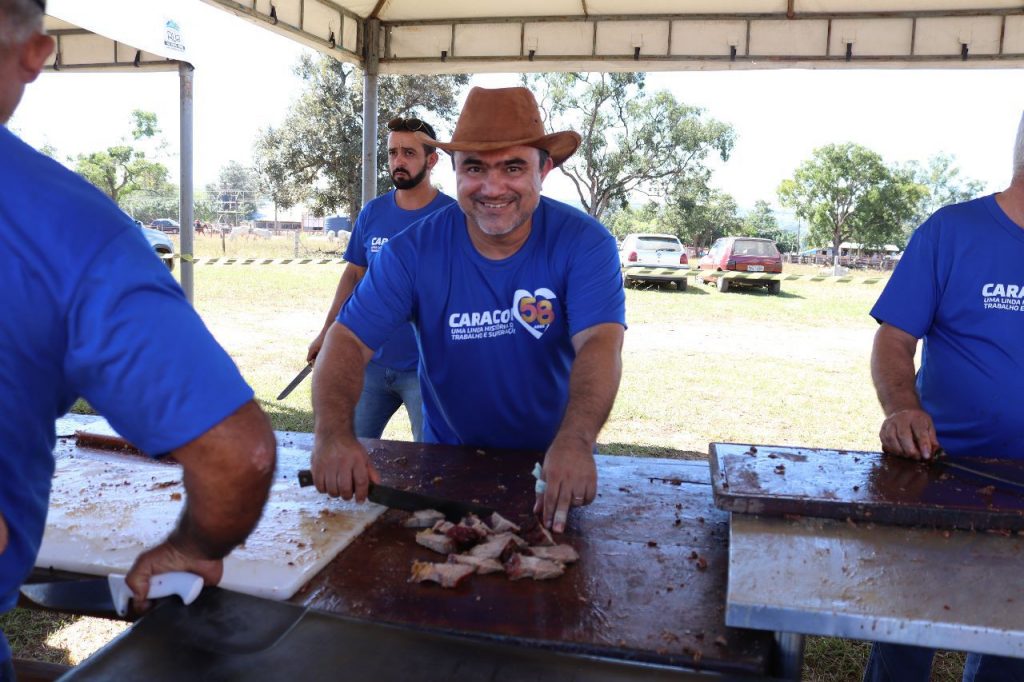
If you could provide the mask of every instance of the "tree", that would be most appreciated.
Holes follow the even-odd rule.
[[[781,252],[785,253],[798,251],[799,247],[797,236],[791,231],[781,228],[770,205],[764,200],[757,200],[755,204],[753,210],[744,217],[742,232],[748,236],[773,240]]]
[[[919,204],[917,212],[911,222],[911,229],[921,223],[933,213],[944,206],[969,200],[978,196],[985,190],[985,184],[981,181],[970,178],[962,177],[954,156],[940,152],[929,159],[925,164],[915,161],[908,163],[904,170],[910,173],[914,180],[925,189],[926,193]]]
[[[96,186],[115,202],[119,203],[133,193],[143,190],[158,192],[166,188],[169,171],[162,163],[148,159],[144,147],[146,141],[153,140],[159,133],[156,114],[135,109],[132,113],[133,128],[131,134],[132,140],[123,139],[120,143],[103,150],[77,156],[74,169],[87,180]],[[157,145],[156,150],[162,149],[163,145]]]
[[[649,94],[645,92],[645,73],[543,73],[523,76],[524,82],[536,93],[550,130],[577,130],[582,136],[581,149],[560,168],[573,184],[585,211],[601,220],[610,209],[624,204],[635,191],[663,195],[669,187],[691,176],[706,176],[710,174],[704,163],[713,151],[726,161],[734,143],[734,131],[729,125],[707,117],[703,109],[678,102],[667,90]]]
[[[663,214],[663,207],[652,201],[639,208],[635,208],[628,204],[608,213],[605,224],[616,238],[621,239],[629,234],[638,233],[657,233],[666,231],[662,222]]]
[[[217,182],[207,186],[207,195],[212,199],[219,218],[224,223],[236,225],[242,220],[249,220],[257,211],[260,193],[258,177],[252,168],[243,166],[238,161],[231,161],[221,168]]]
[[[677,185],[670,196],[664,214],[663,223],[678,236],[683,243],[691,245],[699,250],[708,247],[717,239],[723,236],[740,233],[742,229],[742,222],[738,215],[735,199],[729,194],[709,187],[702,182]]]
[[[829,144],[813,151],[812,158],[800,164],[793,178],[782,181],[778,191],[781,204],[795,208],[796,216],[809,222],[811,242],[819,244],[831,243],[836,256],[840,255],[840,245],[849,240],[872,246],[880,246],[900,239],[905,226],[912,220],[923,190],[903,171],[889,169],[878,154],[858,144]]]
[[[274,205],[275,224],[278,208],[287,209],[303,200],[307,195],[306,188],[297,184],[294,177],[289,171],[289,166],[283,155],[284,147],[277,132],[272,128],[268,128],[257,141],[254,153],[254,167],[260,191],[269,197]]]
[[[295,72],[305,81],[305,89],[280,127],[262,132],[257,146],[258,154],[271,157],[268,161],[257,160],[257,168],[278,164],[287,182],[295,186],[307,188],[313,211],[321,216],[344,209],[354,222],[362,203],[362,117],[363,97],[361,71],[327,56],[316,58],[303,56]],[[396,116],[425,118],[429,114],[432,122],[455,120],[461,88],[468,84],[468,75],[444,75],[380,76],[378,83],[378,187],[385,191],[390,188],[385,145],[388,121]]]

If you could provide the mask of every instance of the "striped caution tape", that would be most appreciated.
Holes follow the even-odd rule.
[[[730,279],[794,281],[799,280],[818,282],[853,283],[874,284],[887,281],[887,277],[882,275],[862,277],[856,277],[848,275],[836,276],[825,274],[812,275],[767,273],[757,273],[734,271],[721,271],[711,272],[691,269],[683,271],[687,277],[701,277]],[[678,277],[681,271],[677,268],[645,268],[633,266],[626,269],[627,276],[631,278],[641,278],[646,277],[670,279]]]
[[[347,263],[343,258],[318,259],[308,258],[284,258],[280,259],[262,258],[200,258],[184,255],[174,256],[180,260],[197,265],[301,265],[312,264],[316,265],[339,264]]]

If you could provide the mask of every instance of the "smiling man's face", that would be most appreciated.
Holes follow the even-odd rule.
[[[524,145],[486,152],[455,152],[458,203],[466,216],[471,229],[477,229],[489,236],[498,237],[511,234],[519,228],[528,229],[531,216],[538,205],[543,180],[552,167],[550,159],[540,164],[541,151]]]

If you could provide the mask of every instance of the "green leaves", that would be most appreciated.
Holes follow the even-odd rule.
[[[734,133],[731,126],[707,117],[702,109],[679,102],[668,91],[646,92],[644,73],[546,73],[523,76],[523,83],[533,91],[545,115],[545,125],[550,131],[575,130],[583,136],[580,150],[562,166],[561,170],[575,186],[584,210],[599,219],[607,218],[611,210],[626,203],[635,192],[662,197],[675,186],[708,175],[705,160],[714,152],[726,161],[734,143]]]
[[[914,217],[922,194],[920,186],[905,172],[887,167],[880,155],[858,144],[829,144],[814,150],[811,158],[800,165],[792,177],[780,183],[778,193],[781,204],[794,208],[797,217],[807,221],[810,227],[810,243],[818,245],[832,244],[835,253],[840,253],[840,245],[847,241],[878,247],[888,243],[901,243],[905,227]]]
[[[301,196],[318,215],[344,211],[354,220],[362,204],[362,138],[363,78],[359,70],[326,56],[318,58],[303,56],[295,70],[305,83],[305,88],[281,126],[263,131],[256,143],[254,165],[259,173],[265,190],[282,205]],[[417,116],[432,123],[440,136],[454,127],[459,96],[468,79],[467,75],[425,76],[387,76],[378,79],[378,188],[383,192],[391,188],[386,155],[386,122],[397,116]]]

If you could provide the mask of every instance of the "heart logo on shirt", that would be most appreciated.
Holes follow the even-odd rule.
[[[555,320],[555,309],[553,301],[558,297],[551,290],[542,287],[532,292],[520,289],[515,291],[512,309],[512,315],[534,338],[539,339]]]

